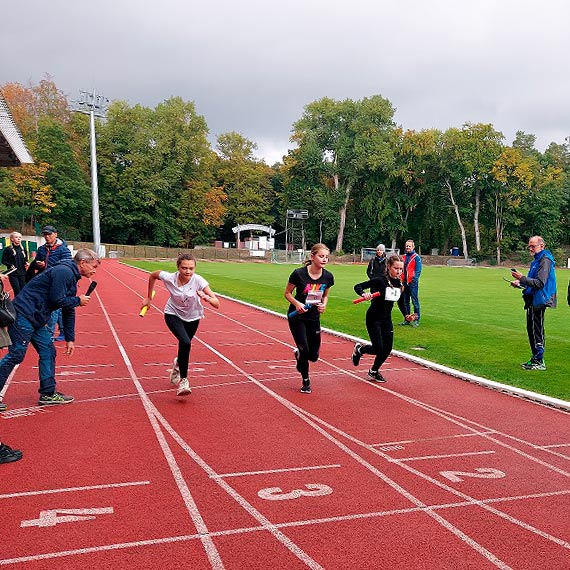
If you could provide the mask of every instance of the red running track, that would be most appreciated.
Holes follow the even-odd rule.
[[[367,356],[357,370],[350,362],[351,341],[331,335],[324,336],[321,361],[311,367],[313,394],[300,394],[287,322],[276,316],[223,298],[220,312],[208,310],[192,348],[190,376],[193,393],[179,398],[167,379],[176,348],[160,312],[168,295],[159,285],[153,307],[143,320],[138,315],[148,276],[144,273],[107,259],[97,273],[98,287],[89,306],[78,310],[77,352],[70,358],[63,354],[64,343],[58,343],[58,389],[76,396],[73,404],[45,409],[37,406],[37,362],[33,349],[11,379],[4,399],[10,408],[1,415],[1,439],[24,450],[24,460],[0,466],[0,566],[31,569],[253,569],[493,569],[570,568],[570,425],[568,413],[496,392],[393,357],[387,361],[384,386],[366,382]]]

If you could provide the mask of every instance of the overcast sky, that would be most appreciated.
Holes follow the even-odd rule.
[[[257,155],[271,164],[288,152],[292,123],[301,117],[305,105],[322,97],[359,99],[377,94],[389,99],[396,109],[395,122],[406,129],[459,127],[466,122],[492,123],[510,145],[517,130],[536,135],[541,152],[551,141],[562,144],[570,133],[570,2],[566,0],[314,0],[166,0],[143,2],[136,0],[31,0],[2,4],[0,44],[0,82],[38,83],[47,73],[70,99],[77,98],[81,89],[95,89],[107,97],[152,107],[174,95],[195,103],[197,112],[206,118],[213,143],[219,134],[235,130],[258,144]]]

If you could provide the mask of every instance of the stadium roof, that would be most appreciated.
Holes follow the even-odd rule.
[[[22,164],[34,162],[26,147],[25,143],[19,130],[16,125],[5,101],[0,93],[0,166],[21,166]]]

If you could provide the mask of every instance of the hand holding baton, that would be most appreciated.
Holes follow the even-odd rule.
[[[140,317],[144,317],[146,314],[148,310],[149,306],[148,305],[144,305],[146,306],[143,306],[139,314]],[[153,290],[151,295],[151,299],[154,299],[155,295],[155,290]]]
[[[299,310],[295,310],[287,314],[288,318],[291,318],[299,314]],[[307,311],[308,310],[313,306],[315,306],[316,305],[306,304],[305,303],[304,307]]]
[[[353,300],[353,304],[357,304],[365,301],[367,300],[363,297],[360,297]],[[380,296],[380,292],[376,292],[372,293],[370,300],[379,296]]]

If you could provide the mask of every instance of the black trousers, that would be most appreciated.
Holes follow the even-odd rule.
[[[531,307],[526,309],[526,321],[528,338],[533,358],[538,361],[543,360],[545,342],[544,319],[546,307],[538,308],[538,309]]]
[[[14,297],[17,296],[24,286],[26,282],[25,279],[25,274],[20,275],[15,272],[8,276],[13,292]]]
[[[164,315],[166,324],[170,330],[178,340],[178,352],[177,356],[180,373],[180,378],[187,378],[190,353],[192,339],[197,331],[200,322],[200,318],[193,321],[185,321],[175,315],[169,314]]]
[[[318,361],[321,342],[321,331],[320,320],[304,320],[295,317],[288,319],[289,327],[296,345],[299,351],[296,368],[304,380],[309,377],[309,361],[314,362]]]
[[[371,354],[376,356],[372,368],[374,370],[379,370],[380,366],[384,363],[392,350],[393,344],[393,326],[391,318],[385,319],[379,319],[371,315],[367,311],[366,318],[366,326],[372,344],[363,345],[360,349],[361,354]]]

